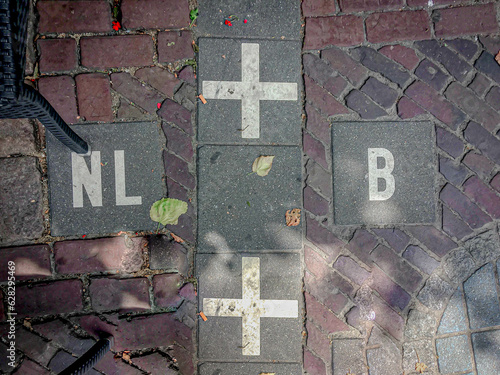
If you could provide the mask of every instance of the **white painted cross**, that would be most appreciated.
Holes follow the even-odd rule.
[[[242,65],[242,81],[204,81],[202,86],[203,96],[207,99],[236,99],[242,101],[241,109],[242,115],[242,138],[260,138],[260,100],[273,100],[296,101],[298,97],[298,88],[297,83],[279,82],[260,82],[259,44],[255,43],[242,43],[241,57]]]
[[[228,317],[242,317],[242,355],[260,355],[260,317],[288,318],[298,318],[298,300],[260,300],[260,258],[254,257],[242,257],[242,299],[206,298],[203,299],[203,311],[207,316]]]

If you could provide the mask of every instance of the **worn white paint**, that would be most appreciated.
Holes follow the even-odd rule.
[[[142,205],[142,196],[133,196],[127,197],[126,194],[125,169],[125,161],[124,150],[114,150],[115,166],[115,186],[116,204],[117,206],[132,205]]]
[[[389,199],[395,193],[395,180],[392,174],[394,167],[394,156],[390,151],[384,148],[368,148],[368,166],[369,188],[369,201],[381,201]],[[385,160],[385,164],[383,168],[378,168],[377,161],[378,158],[382,158]],[[385,190],[379,191],[379,179],[385,180]]]
[[[242,317],[242,354],[250,356],[260,355],[260,318],[264,317],[285,318],[298,318],[298,300],[260,300],[260,258],[256,257],[242,257],[242,299],[206,298],[203,299],[203,311],[207,316],[228,317]]]
[[[259,44],[255,43],[242,43],[242,81],[204,81],[202,85],[203,96],[207,99],[233,99],[242,101],[242,138],[260,138],[260,100],[266,100],[295,101],[298,99],[298,88],[297,83],[269,82],[260,82],[259,65]]]
[[[83,188],[84,186],[88,196],[93,207],[98,207],[102,206],[102,191],[101,168],[101,158],[100,151],[93,151],[90,156],[91,166],[91,171],[89,171],[85,158],[73,152],[71,153],[72,169],[73,204],[74,209],[83,207]]]

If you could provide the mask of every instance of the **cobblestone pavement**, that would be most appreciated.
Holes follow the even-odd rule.
[[[429,374],[499,374],[500,320],[500,67],[493,57],[500,51],[500,5],[497,1],[425,0],[302,0],[301,5],[303,86],[302,119],[303,248],[301,254],[299,306],[304,306],[302,334],[295,336],[303,358],[285,359],[279,370],[295,375],[294,361],[308,374],[391,374],[417,374],[416,363],[424,363]],[[27,80],[45,96],[69,124],[152,121],[161,126],[166,196],[189,201],[188,213],[180,217],[179,224],[155,232],[100,233],[61,237],[51,237],[44,128],[35,120],[1,120],[0,133],[0,247],[0,333],[0,370],[12,374],[48,374],[60,371],[93,344],[99,331],[114,334],[116,346],[94,369],[93,374],[193,374],[198,372],[198,330],[206,326],[197,314],[198,300],[194,265],[198,208],[196,162],[198,155],[196,52],[198,39],[207,23],[189,27],[189,11],[198,5],[184,0],[58,1],[34,0],[26,67]],[[430,123],[430,155],[436,176],[427,201],[419,202],[436,214],[433,220],[412,221],[411,215],[398,222],[338,225],[341,202],[333,200],[342,194],[333,183],[336,157],[331,138],[341,122],[356,122],[368,128],[374,123]],[[245,37],[241,19],[259,23],[253,32],[283,33],[283,39],[294,39],[294,29],[280,26],[291,21],[277,11],[260,16],[269,4],[260,4],[258,10],[242,1],[231,1],[224,7],[213,0],[200,1],[200,9],[215,9],[209,16],[218,24],[231,14],[242,18],[223,31],[235,37]],[[6,360],[9,346],[8,293],[8,261],[16,262],[16,356],[14,368]],[[232,368],[230,373],[275,372],[271,359],[266,365],[251,364],[245,372]],[[211,362],[199,368],[202,374],[226,374]],[[173,242],[170,231],[181,237],[184,243]],[[113,30],[113,21],[119,21],[121,30]],[[408,204],[409,209],[418,212],[418,205]],[[402,196],[401,202],[411,201],[411,196]],[[275,10],[287,2],[276,1]]]

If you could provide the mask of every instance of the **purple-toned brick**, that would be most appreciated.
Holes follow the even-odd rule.
[[[373,310],[375,313],[375,321],[390,334],[396,339],[401,341],[403,339],[404,323],[404,319],[395,311],[383,302],[378,298],[374,296],[373,299]]]
[[[193,135],[193,130],[191,122],[191,113],[187,109],[183,107],[179,104],[170,99],[166,99],[162,104],[160,109],[157,114],[167,121],[173,123],[182,129],[188,134]]]
[[[478,73],[474,79],[469,85],[468,87],[474,91],[477,95],[482,97],[489,89],[491,84],[489,79],[487,77],[480,73]]]
[[[423,272],[430,275],[439,265],[440,263],[432,257],[420,247],[415,245],[410,245],[403,254],[403,258],[405,259],[421,270]]]
[[[139,270],[143,263],[143,249],[146,241],[141,237],[127,239],[121,237],[106,238],[91,240],[76,240],[56,242],[54,246],[56,272],[60,274],[86,273],[110,271],[121,272],[135,272]]]
[[[336,9],[335,3],[329,0],[303,0],[302,3],[302,13],[304,17],[319,16],[323,16],[330,15],[335,13]]]
[[[311,186],[317,190],[326,197],[330,197],[332,194],[332,175],[312,159],[309,159],[306,164],[306,170],[307,178],[306,182],[308,186]]]
[[[495,166],[495,164],[485,157],[483,155],[470,151],[465,157],[462,162],[468,167],[476,173],[480,178],[486,179],[490,177],[492,171]]]
[[[16,280],[21,280],[39,278],[51,276],[52,274],[50,263],[50,248],[46,245],[37,245],[31,246],[9,248],[4,248],[0,249],[0,281],[8,281],[8,263],[12,260],[15,264],[15,274]]]
[[[452,250],[457,247],[456,243],[439,230],[434,227],[435,226],[407,226],[406,229],[409,232],[437,256],[442,257]]]
[[[447,98],[464,109],[467,114],[476,121],[480,122],[488,131],[493,131],[500,122],[500,114],[487,105],[484,101],[478,98],[475,93],[456,82],[452,82],[445,92]]]
[[[403,87],[410,78],[409,73],[398,64],[372,48],[362,46],[364,47],[358,47],[352,51],[352,54],[355,59],[360,62],[368,68],[383,75],[383,76],[402,87]]]
[[[82,296],[82,282],[79,280],[54,281],[56,282],[17,287],[16,290],[16,310],[19,316],[33,316],[49,314],[60,314],[80,311],[83,309]]]
[[[333,266],[338,272],[344,275],[359,285],[362,285],[365,280],[370,277],[370,273],[356,263],[352,258],[345,256],[339,256],[335,262]]]
[[[314,138],[305,131],[303,131],[303,148],[305,153],[314,160],[325,168],[328,168],[328,164],[326,160],[326,152],[325,148],[322,143]]]
[[[153,353],[133,358],[133,363],[143,370],[144,370],[153,375],[176,375],[178,372],[170,368],[171,362],[167,358],[156,352]]]
[[[323,115],[328,116],[338,114],[348,113],[349,112],[347,108],[339,102],[330,94],[325,90],[316,84],[311,78],[304,74],[304,78],[306,93],[306,97],[309,102],[323,113]]]
[[[20,326],[16,331],[16,349],[21,351],[25,355],[43,365],[46,366],[57,351],[57,348],[44,340],[39,336],[27,330]]]
[[[377,244],[377,239],[370,233],[363,229],[358,229],[349,243],[346,247],[350,251],[365,263],[370,266],[373,262],[370,256],[370,252],[374,249]]]
[[[497,109],[497,111],[500,111],[498,107],[498,103],[500,103],[500,87],[498,86],[493,86],[486,96],[486,100],[492,107]]]
[[[327,262],[330,263],[336,258],[339,253],[341,248],[345,244],[337,238],[328,230],[324,227],[319,224],[319,222],[313,219],[307,214],[306,221],[306,238],[316,245],[327,257]]]
[[[476,229],[492,221],[492,219],[478,208],[470,199],[453,186],[448,183],[442,190],[440,194],[441,200],[458,214],[471,228]]]
[[[327,266],[326,260],[323,257],[306,245],[304,250],[305,254],[304,257],[305,263],[307,270],[317,277],[322,278],[330,270]]]
[[[304,203],[304,208],[310,212],[317,216],[322,216],[328,214],[329,205],[328,201],[315,192],[311,187],[307,186],[303,191]]]
[[[463,221],[459,218],[449,209],[445,206],[443,206],[443,221],[442,226],[443,224],[443,229],[447,234],[460,240],[466,236],[470,235],[473,232],[469,226]]]
[[[339,96],[347,85],[347,81],[343,78],[326,62],[315,55],[311,54],[303,54],[303,60],[304,72],[311,78],[333,95]]]
[[[372,43],[389,42],[405,40],[417,40],[426,39],[431,36],[430,29],[430,23],[428,15],[426,11],[400,11],[396,12],[374,13],[367,17],[366,26],[367,40]]]
[[[425,41],[416,42],[415,45],[423,54],[441,63],[448,71],[451,75],[461,82],[465,81],[469,72],[474,68],[458,55],[447,47],[440,45],[437,40],[423,40]]]
[[[391,280],[382,270],[375,265],[372,269],[372,279],[370,284],[371,288],[376,290],[385,301],[392,307],[397,309],[402,310],[407,306],[411,299],[411,296],[398,285]]]
[[[94,311],[118,310],[122,312],[138,311],[150,309],[149,296],[149,284],[147,278],[114,279],[108,278],[92,279],[89,287],[92,304]]]
[[[368,79],[361,88],[361,90],[377,103],[384,108],[387,109],[393,106],[396,101],[398,97],[397,91],[391,88],[377,79],[373,77],[369,77]]]
[[[450,159],[440,156],[439,159],[439,172],[449,181],[453,184],[457,186],[461,185],[468,175],[467,169],[461,164],[457,164]]]
[[[86,32],[108,32],[112,30],[110,8],[108,1],[102,0],[85,1],[79,0],[77,1],[41,1],[37,3],[37,7],[39,15],[39,22],[38,27],[40,33],[58,33],[75,32],[79,33]]]
[[[43,77],[38,80],[38,87],[40,92],[44,97],[54,108],[66,123],[76,123],[78,119],[75,90],[75,83],[72,77],[66,76],[56,76],[54,77]]]
[[[359,114],[362,119],[375,119],[386,115],[388,114],[366,95],[360,91],[353,89],[345,98],[347,106]]]
[[[490,184],[492,188],[499,192],[500,192],[500,173],[497,173],[491,181]]]
[[[445,37],[463,35],[490,34],[494,34],[498,32],[498,23],[496,19],[495,3],[483,4],[485,5],[468,6],[444,9],[440,9],[433,12],[432,18],[434,22],[435,33],[438,38]]]
[[[307,115],[306,128],[319,139],[328,140],[330,137],[331,128],[329,122],[324,118],[321,115],[313,106],[306,102],[305,109]]]
[[[116,375],[120,374],[127,375],[141,375],[142,373],[141,371],[131,366],[124,361],[120,358],[115,358],[114,352],[108,351],[103,357],[95,366],[95,368],[103,373]]]
[[[166,229],[174,233],[179,236],[184,240],[191,243],[195,243],[194,225],[193,220],[190,216],[186,215],[181,215],[178,221],[178,225],[166,225]]]
[[[164,32],[160,32],[158,36],[158,60],[162,63],[178,61],[177,60],[194,58],[194,51],[192,45],[193,37],[191,32],[183,31],[166,31]]]
[[[160,275],[155,275],[153,278],[153,285],[155,302],[157,306],[162,307],[177,307],[182,300],[181,296],[179,294],[179,289],[182,284],[182,277],[178,274],[162,274]]]
[[[373,229],[374,232],[379,236],[385,239],[389,244],[396,252],[401,253],[406,247],[409,242],[410,238],[407,234],[396,228],[390,229]]]
[[[187,1],[167,0],[142,0],[139,2],[135,0],[123,0],[120,7],[122,14],[124,27],[131,28],[161,29],[166,28],[181,28],[188,27],[189,23],[189,9]]]
[[[191,137],[182,131],[166,123],[162,123],[162,128],[167,140],[167,149],[172,152],[180,156],[186,160],[186,161],[191,162],[193,157],[192,141]]]
[[[110,88],[109,76],[106,74],[95,73],[93,74],[81,74],[76,77],[77,95],[78,99],[79,113],[86,121],[101,121],[108,122],[112,121],[113,117]]]
[[[398,116],[403,119],[408,119],[413,118],[422,114],[427,113],[413,101],[404,96],[397,103]]]
[[[183,185],[189,189],[194,189],[196,185],[194,176],[189,172],[189,168],[187,163],[181,159],[170,153],[164,150],[163,156],[164,166],[166,175]]]
[[[326,370],[325,363],[321,359],[317,357],[313,354],[306,348],[304,348],[304,352],[303,361],[305,371],[309,374],[314,375],[326,375]]]
[[[396,44],[398,45],[388,45],[381,48],[379,52],[391,59],[397,62],[409,70],[413,70],[417,66],[419,59],[414,50],[408,47]]]
[[[428,7],[435,5],[454,4],[465,3],[468,1],[466,0],[433,0],[433,5],[430,5],[428,0],[407,0],[407,5],[413,7],[423,6]]]
[[[325,266],[325,271],[321,277],[315,277],[310,273],[306,271],[304,277],[305,289],[313,295],[327,307],[336,313],[340,313],[342,309],[346,306],[348,300],[341,292],[351,296],[354,294],[354,289],[351,283],[329,268]],[[335,288],[331,287],[335,284]]]
[[[178,74],[178,78],[192,85],[196,85],[196,75],[195,75],[193,67],[191,65],[187,65],[182,68]]]
[[[39,68],[42,73],[73,70],[77,65],[76,46],[76,41],[70,37],[66,39],[38,39],[38,48],[40,52]]]
[[[71,353],[80,356],[84,353],[91,347],[94,345],[95,341],[91,339],[84,339],[76,337],[66,323],[58,319],[53,320],[32,326],[35,331],[52,341],[52,343],[56,343]]]
[[[134,76],[142,81],[147,83],[153,87],[167,96],[171,98],[173,97],[176,86],[180,84],[179,78],[177,78],[167,70],[157,66],[138,69],[135,73]]]
[[[351,83],[356,86],[363,82],[369,71],[363,66],[353,59],[343,51],[337,48],[333,47],[321,51],[321,58],[329,62],[333,69],[340,73],[344,76],[348,78]]]
[[[330,333],[346,330],[349,328],[328,309],[324,306],[313,296],[305,291],[305,298],[307,314],[307,319],[310,319],[324,330],[325,332]]]
[[[437,143],[438,147],[445,151],[452,156],[456,158],[462,154],[464,150],[464,142],[453,134],[444,129],[440,127],[436,127],[436,131]]]
[[[124,72],[111,74],[111,80],[112,88],[116,91],[129,99],[137,105],[152,114],[156,113],[158,109],[157,105],[165,100],[165,97],[153,89],[148,86],[143,84],[138,80],[134,78],[129,74]]]
[[[26,358],[25,358],[22,363],[20,367],[18,369],[14,374],[19,375],[48,375],[50,374],[49,370],[47,370],[36,363]]]
[[[462,123],[465,118],[464,114],[452,104],[441,96],[433,89],[424,83],[419,81],[415,81],[406,89],[405,94],[440,120],[454,130]]]
[[[181,274],[186,275],[189,269],[187,258],[186,251],[182,245],[170,239],[170,236],[162,235],[151,235],[149,238],[149,249],[150,269],[157,270],[165,270],[177,272]],[[183,218],[185,215],[181,215]]]
[[[306,343],[307,347],[323,359],[328,364],[331,360],[331,354],[330,341],[328,337],[317,328],[315,324],[310,321],[308,316],[306,323],[307,339]]]
[[[148,66],[153,64],[153,42],[150,35],[126,35],[128,36],[98,37],[85,37],[80,40],[81,54],[81,64],[86,67],[93,68],[109,68],[139,66]]]
[[[425,58],[419,65],[415,71],[415,75],[424,81],[437,91],[439,91],[443,88],[447,81],[449,77],[437,66]]]
[[[475,63],[474,66],[480,71],[488,76],[499,84],[500,84],[500,66],[496,61],[494,55],[491,54],[485,51],[481,55]]]
[[[463,56],[467,58],[469,60],[473,58],[478,48],[477,44],[472,41],[467,39],[463,39],[459,38],[460,39],[455,39],[446,41],[446,44],[450,45]]]
[[[331,45],[342,46],[351,46],[360,44],[364,41],[363,18],[356,16],[346,15],[348,16],[321,17],[315,18],[306,18],[305,38],[304,43],[304,49],[308,50],[317,49],[321,49]]]
[[[342,12],[361,12],[375,10],[386,10],[397,9],[403,6],[403,0],[340,0],[339,3]]]
[[[492,160],[497,164],[500,164],[500,141],[480,125],[472,121],[468,125],[464,132],[464,136],[466,140],[472,144],[484,155]]]
[[[466,195],[473,200],[487,212],[491,216],[495,219],[500,219],[500,197],[476,176],[472,176],[464,183],[463,188]]]
[[[403,260],[392,250],[383,245],[378,245],[373,251],[371,255],[376,264],[389,275],[401,286],[408,292],[412,292],[416,290],[422,281],[422,276]]]
[[[490,35],[486,35],[488,36],[480,36],[479,39],[483,47],[489,52],[494,55],[496,55],[500,49],[500,36]]]

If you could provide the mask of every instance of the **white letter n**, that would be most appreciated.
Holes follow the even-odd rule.
[[[71,153],[72,165],[73,204],[74,209],[83,207],[83,188],[84,186],[93,207],[98,207],[102,206],[102,193],[101,170],[101,158],[100,151],[93,151],[90,156],[91,160],[91,168],[92,172],[90,172],[83,156],[80,156],[73,152]]]
[[[394,158],[392,153],[388,150],[384,148],[368,148],[368,166],[369,188],[369,201],[380,201],[389,199],[395,193],[395,180],[393,175],[391,174],[394,168]],[[378,169],[377,160],[379,157],[385,159],[385,167]],[[385,190],[379,192],[379,179],[385,179]]]

